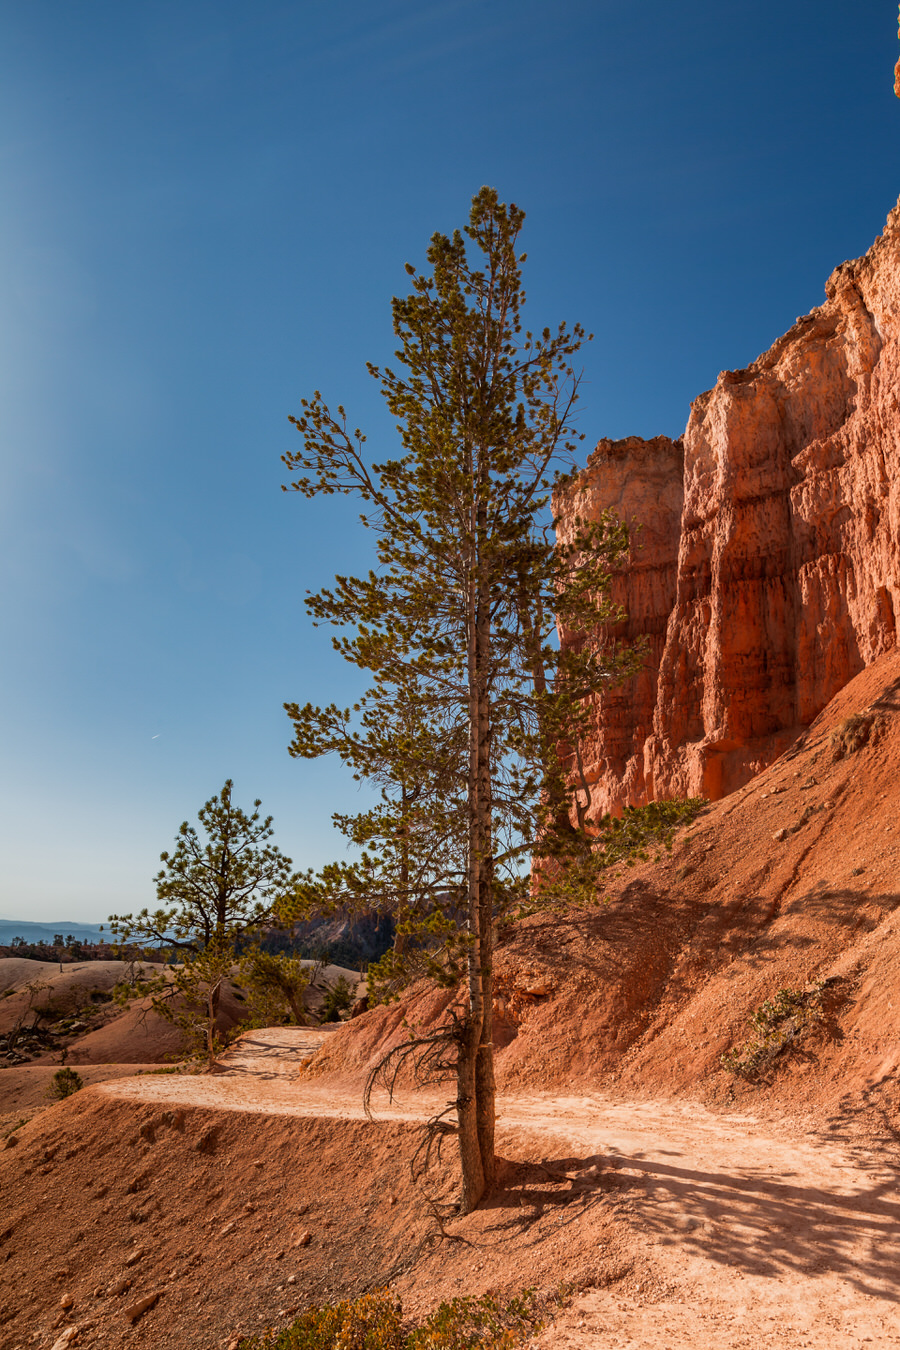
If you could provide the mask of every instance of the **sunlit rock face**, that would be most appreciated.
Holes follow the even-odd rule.
[[[776,758],[845,683],[896,643],[900,587],[900,205],[866,256],[838,267],[826,284],[826,303],[804,316],[748,369],[722,373],[715,387],[695,400],[683,439],[601,441],[580,479],[557,494],[560,534],[565,537],[575,513],[588,516],[609,507],[643,527],[633,535],[629,566],[614,578],[614,592],[629,612],[626,635],[647,634],[650,649],[645,674],[591,700],[595,732],[584,758],[593,816],[656,798],[700,795],[715,799],[729,793]]]

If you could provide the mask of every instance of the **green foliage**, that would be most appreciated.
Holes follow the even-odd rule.
[[[232,801],[233,781],[227,780],[221,792],[205,803],[198,813],[201,834],[185,820],[179,828],[174,851],[160,854],[164,866],[155,878],[157,895],[162,904],[153,914],[146,908],[136,915],[111,916],[108,924],[118,945],[134,941],[188,954],[199,953],[212,944],[230,948],[247,933],[272,920],[278,908],[293,891],[297,878],[290,860],[269,842],[273,833],[271,816],[261,820],[258,799],[250,816]]]
[[[404,1350],[467,1350],[471,1347],[481,1347],[485,1350],[504,1350],[520,1344],[541,1328],[535,1300],[531,1292],[527,1291],[503,1306],[491,1296],[457,1298],[440,1306],[421,1326],[410,1333]]]
[[[209,1069],[213,1067],[216,1055],[224,1049],[229,1039],[219,1031],[217,1024],[219,1002],[223,982],[232,972],[234,961],[233,950],[214,942],[198,953],[187,953],[180,964],[170,966],[156,980],[152,998],[153,1010],[182,1031],[186,1052],[193,1057],[205,1056]]]
[[[335,984],[328,989],[325,997],[321,1019],[324,1024],[340,1020],[340,1013],[349,1010],[354,1000],[354,991],[344,976],[339,976]]]
[[[607,869],[621,863],[630,867],[639,862],[649,860],[651,850],[671,850],[673,839],[678,830],[689,825],[708,804],[703,798],[653,801],[641,807],[626,807],[621,817],[605,815],[598,824],[593,847],[593,855],[598,868]]]
[[[398,917],[392,980],[423,970],[413,955],[452,946],[475,890],[484,898],[486,923],[524,898],[534,848],[558,861],[591,853],[576,791],[558,744],[577,742],[589,729],[588,695],[640,668],[642,651],[625,651],[600,633],[625,616],[609,599],[610,572],[627,558],[628,529],[609,515],[590,521],[578,515],[578,489],[568,486],[568,537],[552,539],[549,509],[553,487],[568,480],[580,435],[573,427],[579,379],[570,362],[586,335],[581,327],[522,331],[524,294],[518,241],[525,213],[485,187],[475,196],[466,230],[431,238],[428,276],[407,265],[413,293],[392,303],[401,373],[369,365],[401,435],[402,455],[371,464],[361,431],[349,432],[343,407],[332,414],[317,390],[294,421],[304,447],[283,457],[302,495],[354,493],[365,503],[363,522],[375,535],[378,570],[363,578],[345,577],[306,601],[315,621],[333,626],[335,651],[373,676],[373,685],[353,709],[285,704],[295,730],[289,753],[307,759],[334,752],[356,776],[378,786],[382,802],[362,814],[334,819],[360,857],[307,876],[296,892],[298,910],[373,907]],[[463,964],[472,954],[459,942],[446,959]],[[568,634],[563,649],[557,641],[558,622]],[[475,245],[472,262],[464,235]]]
[[[691,824],[708,804],[703,798],[654,801],[640,807],[626,807],[621,817],[605,815],[585,837],[585,846],[581,856],[567,857],[558,874],[551,867],[548,880],[545,872],[538,868],[531,894],[517,910],[514,917],[520,917],[546,905],[547,900],[579,904],[602,903],[597,897],[597,888],[605,871],[617,865],[632,867],[651,858],[658,860],[662,850],[670,851],[677,831]]]
[[[137,973],[133,962],[131,979],[115,989],[117,1001],[152,995],[154,1009],[181,1029],[193,1053],[204,1052],[210,1069],[224,1042],[216,1026],[222,981],[230,974],[238,945],[263,924],[273,921],[278,909],[298,881],[290,860],[271,841],[273,818],[260,819],[258,798],[249,816],[232,801],[233,781],[227,780],[220,793],[208,800],[197,814],[203,837],[186,821],[180,826],[174,850],[160,854],[164,867],[156,876],[157,895],[162,904],[153,914],[146,908],[136,915],[110,916],[110,928],[117,942],[156,943],[179,961],[162,974]]]
[[[416,1329],[403,1329],[401,1303],[387,1290],[335,1305],[309,1309],[285,1329],[243,1339],[239,1350],[511,1350],[540,1328],[535,1300],[529,1291],[503,1306],[492,1297],[455,1299],[442,1305]]]
[[[304,1025],[310,1020],[305,1010],[303,996],[310,981],[310,968],[303,965],[301,960],[284,955],[268,952],[257,946],[243,955],[240,965],[240,978],[249,995],[247,1008],[249,1017],[260,1025],[271,1025],[287,1021],[296,1025]]]
[[[63,1067],[55,1072],[48,1093],[52,1098],[60,1100],[64,1099],[78,1091],[84,1086],[82,1077],[69,1067]]]
[[[753,1035],[742,1045],[722,1054],[719,1061],[726,1070],[748,1081],[756,1080],[766,1066],[786,1049],[794,1045],[809,1029],[823,1018],[823,993],[825,986],[824,980],[815,983],[804,991],[783,987],[772,998],[763,1002],[748,1018]]]

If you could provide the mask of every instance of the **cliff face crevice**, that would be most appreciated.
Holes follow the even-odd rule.
[[[723,796],[771,763],[849,680],[896,644],[900,587],[900,205],[867,255],[837,268],[826,284],[826,302],[801,319],[746,370],[726,372],[693,405],[683,439],[600,441],[578,482],[560,490],[555,505],[563,538],[576,512],[587,517],[610,508],[636,526],[628,566],[613,579],[614,593],[630,614],[625,634],[650,636],[647,670],[627,684],[593,697],[591,711],[594,731],[585,758],[594,815],[655,798],[688,795]]]

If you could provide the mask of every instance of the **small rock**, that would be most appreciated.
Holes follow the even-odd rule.
[[[233,1221],[225,1225],[220,1232],[220,1237],[224,1237],[233,1232],[237,1224]]]
[[[8,1149],[14,1147],[18,1142],[18,1136],[16,1133],[12,1133],[7,1136],[4,1142],[4,1147]]]
[[[851,876],[858,876],[864,873],[864,867],[856,867],[851,870]]]
[[[52,1350],[66,1350],[74,1342],[78,1335],[79,1330],[77,1325],[73,1324],[65,1329],[53,1344]]]
[[[250,1213],[254,1213],[256,1210],[256,1205],[252,1202],[248,1201],[244,1206],[245,1212]]]
[[[147,1141],[151,1143],[155,1141],[155,1128],[153,1120],[149,1120],[142,1123],[139,1128],[139,1134]]]
[[[128,1320],[134,1323],[147,1311],[153,1307],[160,1297],[162,1291],[158,1290],[139,1299],[125,1309],[125,1315]]]
[[[311,1233],[308,1230],[301,1233],[298,1237],[295,1243],[295,1247],[305,1247],[309,1245],[312,1237]]]
[[[125,1266],[130,1267],[136,1264],[145,1254],[143,1249],[137,1249],[128,1256],[125,1261]]]
[[[296,1275],[290,1275],[285,1282],[289,1285],[294,1285],[297,1283],[297,1279]]]
[[[107,1294],[111,1296],[116,1296],[120,1295],[130,1288],[132,1281],[127,1277],[123,1276],[113,1282],[111,1282],[107,1288]]]
[[[73,1306],[75,1301],[74,1296],[70,1293],[65,1293],[60,1300],[60,1308],[67,1309]]]
[[[214,1126],[208,1129],[199,1137],[195,1146],[197,1151],[203,1153],[214,1153],[219,1133],[219,1128]]]
[[[789,831],[785,828],[781,828],[772,835],[773,841],[778,842],[782,842],[787,839]]]

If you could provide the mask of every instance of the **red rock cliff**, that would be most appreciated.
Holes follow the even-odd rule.
[[[865,257],[839,266],[826,283],[826,299],[745,370],[722,373],[715,387],[694,401],[682,445],[665,439],[600,441],[578,485],[564,489],[556,503],[563,537],[575,508],[585,516],[609,506],[642,526],[633,540],[630,565],[615,581],[616,594],[629,611],[628,632],[649,634],[651,652],[646,675],[594,700],[595,735],[585,758],[595,814],[656,798],[692,795],[720,798],[773,761],[849,679],[895,645],[900,585],[900,204]]]

